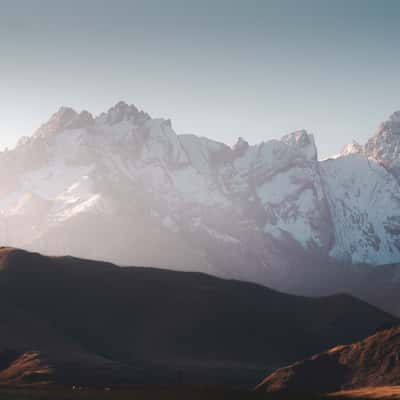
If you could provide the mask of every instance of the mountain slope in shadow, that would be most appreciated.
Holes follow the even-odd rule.
[[[111,264],[67,257],[49,257],[10,248],[1,248],[0,253],[0,352],[0,367],[3,353],[14,352],[15,357],[2,367],[3,371],[25,355],[35,353],[46,372],[42,380],[38,374],[33,373],[35,384],[42,381],[60,384],[109,385],[141,383],[215,383],[245,385],[252,385],[266,372],[340,343],[349,343],[367,336],[384,324],[393,323],[396,318],[346,294],[319,298],[310,298],[283,294],[255,284],[221,279],[199,273],[189,273],[137,267],[121,268]],[[30,374],[14,379],[15,382],[31,382]]]

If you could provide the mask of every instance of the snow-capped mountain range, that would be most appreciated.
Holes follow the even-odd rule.
[[[385,264],[400,262],[400,112],[394,113],[365,145],[355,143],[345,146],[341,154],[319,161],[313,136],[305,131],[297,131],[281,138],[253,145],[240,138],[233,147],[202,137],[187,134],[176,135],[169,120],[152,118],[132,105],[121,102],[95,118],[87,110],[79,113],[69,108],[62,108],[31,136],[22,138],[14,149],[0,152],[0,243],[53,254],[68,254],[112,261],[120,264],[145,265],[202,271],[222,276],[249,280],[280,287],[300,266],[320,260],[348,264]]]

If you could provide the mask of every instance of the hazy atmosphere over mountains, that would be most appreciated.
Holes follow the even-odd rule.
[[[400,0],[0,0],[0,400],[335,400],[400,399],[400,54]]]
[[[94,118],[88,111],[79,112],[63,106],[30,137],[21,138],[14,150],[0,152],[0,240],[6,244],[53,254],[67,254],[111,261],[125,265],[145,265],[206,272],[220,276],[248,280],[287,290],[308,292],[312,286],[314,293],[336,290],[341,286],[320,289],[330,274],[348,270],[347,266],[365,264],[365,271],[371,271],[369,266],[394,263],[400,260],[400,171],[399,167],[400,113],[393,113],[378,129],[365,145],[355,143],[345,146],[342,153],[321,161],[312,135],[304,131],[296,131],[281,138],[251,146],[241,137],[233,147],[203,137],[176,134],[170,120],[154,118],[134,106],[121,102]],[[315,276],[321,281],[315,286]]]

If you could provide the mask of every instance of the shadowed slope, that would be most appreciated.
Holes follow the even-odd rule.
[[[21,352],[38,351],[53,362],[56,372],[52,377],[58,382],[77,382],[95,384],[98,370],[101,383],[191,382],[253,384],[261,374],[292,361],[325,349],[337,343],[348,343],[366,336],[382,325],[394,321],[393,317],[363,302],[346,295],[339,295],[322,298],[308,298],[283,294],[254,284],[225,280],[198,273],[187,273],[147,268],[120,268],[111,264],[66,257],[52,258],[4,247],[0,252],[0,347]]]

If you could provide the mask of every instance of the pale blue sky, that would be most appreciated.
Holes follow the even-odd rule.
[[[379,122],[400,107],[400,51],[400,1],[392,0],[263,0],[213,0],[145,0],[141,1],[105,0],[0,0],[0,146],[12,146],[19,136],[30,134],[62,105],[99,113],[120,100],[135,104],[153,116],[171,118],[177,133],[191,132],[233,144],[238,136],[243,136],[251,143],[270,139],[303,127],[315,134],[321,157],[335,153],[346,143],[354,139],[363,142],[372,134]]]

